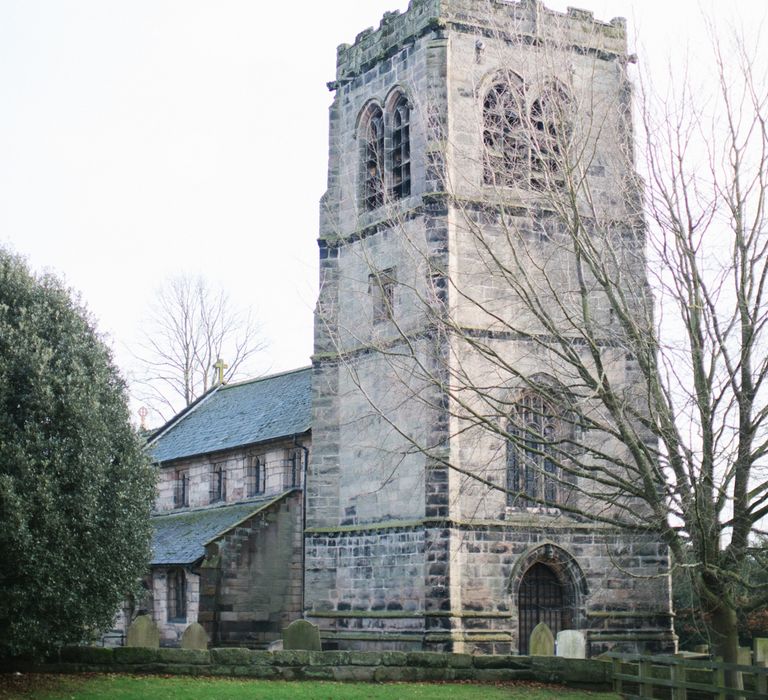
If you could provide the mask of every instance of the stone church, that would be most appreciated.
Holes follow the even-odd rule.
[[[328,189],[321,202],[320,281],[312,368],[215,389],[157,433],[149,445],[161,474],[149,604],[168,644],[172,644],[185,624],[199,619],[215,644],[267,645],[292,618],[305,617],[320,627],[324,647],[526,653],[530,631],[542,620],[553,630],[583,629],[592,655],[610,648],[662,650],[674,649],[667,550],[650,532],[624,532],[613,526],[606,500],[585,487],[576,468],[578,446],[593,438],[576,409],[575,381],[544,339],[552,304],[574,284],[566,253],[558,247],[558,205],[567,199],[566,143],[580,143],[589,157],[583,172],[596,201],[630,229],[616,240],[628,289],[645,287],[645,262],[632,230],[631,203],[641,195],[623,160],[632,145],[626,26],[621,18],[602,23],[585,11],[551,12],[537,0],[412,0],[406,13],[386,13],[380,24],[339,47],[330,118]],[[543,307],[538,316],[520,302],[524,289],[509,272],[532,250]],[[643,396],[629,357],[614,355],[606,359],[606,373],[632,396]]]

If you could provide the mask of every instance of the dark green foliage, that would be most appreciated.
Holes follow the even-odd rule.
[[[110,625],[123,598],[134,588],[147,563],[150,534],[149,514],[154,493],[154,475],[129,419],[124,385],[90,319],[59,281],[50,277],[34,278],[20,259],[0,249],[0,656],[44,653],[63,644],[79,642]]]

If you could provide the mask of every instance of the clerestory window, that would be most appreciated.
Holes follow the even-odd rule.
[[[214,465],[211,472],[209,499],[210,503],[213,503],[226,500],[226,469],[224,465]]]
[[[189,474],[188,470],[181,470],[176,472],[175,476],[174,493],[174,505],[176,508],[189,507]]]
[[[246,488],[247,496],[251,497],[265,493],[266,477],[266,465],[263,457],[251,457],[247,466],[246,483]]]

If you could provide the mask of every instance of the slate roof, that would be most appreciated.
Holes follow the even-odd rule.
[[[285,497],[290,491],[279,495],[235,504],[174,513],[153,515],[151,521],[154,529],[150,565],[186,565],[194,563],[203,557],[205,544],[221,536],[246,519]]]
[[[169,422],[149,443],[149,451],[154,461],[163,462],[220,451],[303,433],[311,428],[311,368],[308,367],[245,382],[218,386]]]

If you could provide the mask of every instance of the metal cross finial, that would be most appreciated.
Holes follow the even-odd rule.
[[[142,430],[146,429],[146,419],[149,413],[148,409],[142,405],[138,410],[138,414],[140,418],[141,424],[141,428]]]
[[[229,366],[219,357],[216,362],[213,366],[218,372],[218,384],[225,384],[224,372]]]

